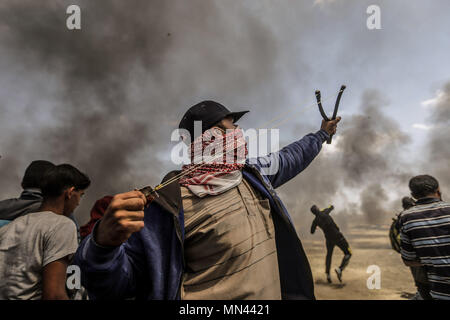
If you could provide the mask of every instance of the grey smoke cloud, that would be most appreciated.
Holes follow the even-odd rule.
[[[385,190],[380,183],[375,183],[370,185],[363,189],[360,196],[361,200],[361,204],[360,208],[362,212],[366,215],[368,222],[374,223],[378,222],[383,221],[383,218],[386,218],[385,214],[387,213],[384,205],[388,201],[388,197]],[[392,216],[393,211],[389,212]]]
[[[450,143],[448,140],[450,136],[450,82],[447,82],[440,91],[442,93],[437,95],[435,104],[431,107],[431,115],[429,121],[434,125],[428,137],[428,154],[425,162],[422,167],[422,172],[430,174],[436,177],[439,181],[444,200],[448,200],[450,196],[450,173],[449,175]]]
[[[337,147],[342,150],[341,164],[346,176],[345,183],[351,187],[355,187],[368,180],[380,179],[381,176],[392,176],[392,178],[397,179],[398,172],[396,166],[402,165],[401,150],[404,145],[410,142],[410,137],[400,129],[400,125],[383,110],[388,103],[382,95],[376,91],[366,91],[363,95],[361,105],[361,113],[353,116],[348,120],[348,124],[342,132],[342,139]]]
[[[95,15],[86,14],[83,18],[85,28],[95,24],[95,32],[70,32],[65,27],[65,1],[55,2],[45,5],[31,1],[11,2],[1,8],[0,14],[3,31],[1,35],[9,53],[19,63],[24,63],[43,76],[39,81],[45,81],[46,71],[59,80],[49,98],[54,103],[38,106],[48,113],[45,126],[34,128],[32,136],[34,144],[25,149],[11,147],[1,151],[5,157],[23,165],[36,157],[49,159],[57,163],[66,162],[74,164],[91,177],[93,185],[82,209],[86,210],[95,198],[105,194],[121,191],[132,187],[134,174],[130,172],[130,159],[139,154],[141,144],[153,144],[158,135],[149,135],[147,120],[164,122],[164,118],[156,106],[147,102],[131,103],[131,87],[138,81],[135,70],[142,69],[158,78],[160,64],[154,63],[165,51],[170,44],[170,38],[166,39],[161,30],[164,26],[152,19],[145,21],[153,13],[147,5],[137,6],[135,19],[129,19],[117,1],[109,6],[103,6],[99,3],[85,2],[81,5],[87,12],[94,11]],[[23,139],[30,139],[31,135],[22,135],[18,126],[8,137],[15,140],[19,134]],[[144,26],[149,27],[156,32],[150,37],[145,37]],[[28,116],[29,106],[20,118],[26,122],[33,122]],[[44,98],[37,93],[29,97],[32,102]],[[159,14],[164,14],[164,4],[160,2],[158,9]],[[1,167],[2,172],[12,170],[6,165]],[[146,176],[149,180],[156,175],[146,172]],[[8,111],[16,107],[13,102],[8,105]],[[117,23],[112,19],[120,19],[123,23]],[[151,159],[154,164],[158,159]]]

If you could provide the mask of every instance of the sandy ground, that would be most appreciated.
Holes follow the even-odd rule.
[[[389,225],[374,226],[362,225],[356,225],[350,227],[344,234],[350,245],[353,255],[348,266],[344,271],[341,284],[338,280],[333,269],[339,266],[343,256],[342,251],[336,247],[334,249],[331,272],[333,283],[329,285],[326,280],[325,269],[325,260],[326,252],[324,236],[321,230],[317,230],[315,235],[311,238],[302,240],[303,244],[311,265],[315,284],[316,299],[329,299],[342,300],[346,299],[361,300],[397,300],[410,299],[416,291],[409,268],[402,263],[400,255],[391,249],[388,235]],[[367,273],[367,268],[371,265],[378,265],[381,272],[381,288],[369,290],[367,286],[367,280],[373,273]]]

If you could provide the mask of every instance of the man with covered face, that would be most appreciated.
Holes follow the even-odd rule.
[[[159,196],[147,206],[147,198],[138,191],[115,195],[104,216],[95,226],[92,234],[83,241],[76,255],[76,263],[81,267],[83,274],[82,282],[89,291],[91,298],[186,299],[314,299],[313,281],[309,264],[288,212],[274,190],[290,180],[307,167],[320,151],[323,143],[335,132],[340,118],[322,123],[321,129],[265,157],[246,159],[247,151],[242,132],[235,124],[246,112],[230,112],[225,106],[213,101],[203,101],[190,108],[181,120],[179,128],[188,131],[192,137],[191,152],[191,164],[183,166],[182,170],[169,173],[162,181],[176,180],[158,191]],[[202,121],[201,133],[196,137],[194,127],[195,121]],[[263,169],[276,161],[278,170],[273,173]],[[217,150],[218,144],[224,147],[222,152],[213,151],[203,158],[206,150]]]

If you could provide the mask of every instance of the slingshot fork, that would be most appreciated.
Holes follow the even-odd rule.
[[[337,97],[333,114],[331,119],[330,120],[324,111],[321,101],[321,94],[319,90],[315,91],[316,98],[321,115],[325,121],[329,121],[337,119],[336,118],[342,94],[346,87],[345,85],[342,85],[339,92]],[[331,144],[333,135],[330,135],[329,139],[327,140],[327,144]]]

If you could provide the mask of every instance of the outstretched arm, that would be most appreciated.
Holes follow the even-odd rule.
[[[288,145],[277,152],[271,153],[266,156],[247,160],[248,164],[257,166],[262,175],[266,175],[274,188],[276,188],[282,185],[294,177],[306,168],[318,154],[322,148],[322,144],[328,139],[329,136],[325,131],[321,130],[317,132],[309,134],[297,141]]]
[[[322,122],[322,126],[320,130],[315,133],[311,133],[305,136],[301,139],[281,149],[280,151],[272,153],[266,156],[253,159],[248,159],[247,162],[257,166],[263,175],[266,175],[274,188],[276,188],[282,185],[304,170],[320,152],[323,143],[328,139],[330,135],[336,132],[336,127],[341,118],[339,116],[337,119],[326,122]]]

